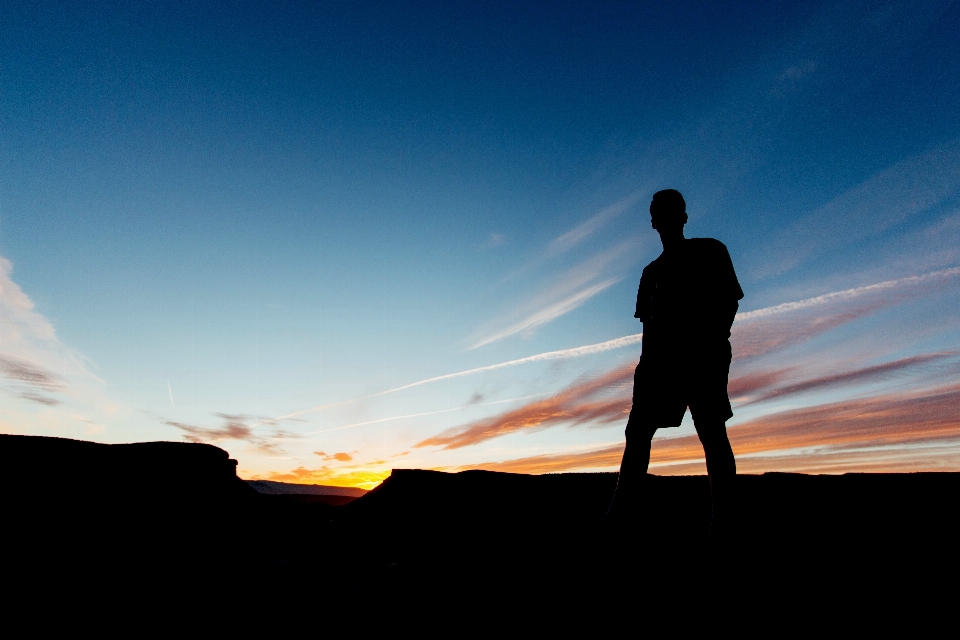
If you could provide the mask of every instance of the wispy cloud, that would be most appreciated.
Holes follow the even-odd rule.
[[[591,285],[543,308],[515,323],[497,332],[483,338],[470,346],[467,350],[473,350],[504,338],[534,329],[574,310],[593,297],[619,281],[615,278]]]
[[[506,242],[506,235],[498,233],[490,233],[488,238],[482,247],[489,249],[498,247],[504,245]]]
[[[805,78],[814,72],[816,68],[816,63],[813,61],[808,61],[803,63],[791,66],[785,69],[779,74],[778,79],[780,81],[790,81]]]
[[[776,452],[808,456],[833,451],[850,451],[884,447],[907,447],[960,439],[960,384],[945,387],[890,394],[876,397],[859,398],[771,414],[728,429],[728,434],[739,461]],[[702,459],[702,449],[696,436],[658,440],[651,462],[662,466]],[[960,467],[960,458],[954,463]]]
[[[513,398],[505,399],[483,403],[469,402],[465,405],[447,409],[393,416],[339,426],[331,428],[308,432],[302,435],[312,435],[337,431],[375,424],[398,420],[453,412],[475,407],[487,406],[512,402],[533,397],[541,396],[546,394],[539,393]]]
[[[737,314],[732,339],[736,358],[765,354],[799,342],[866,315],[883,307],[900,303],[909,297],[923,294],[950,282],[960,274],[960,266],[915,276],[904,277],[860,287],[844,290]],[[319,405],[295,412],[256,422],[253,427],[277,422],[349,403],[396,393],[428,384],[531,363],[589,356],[639,344],[642,340],[642,332],[602,342],[568,349],[545,352],[512,360],[428,378],[357,398]],[[742,381],[743,387],[734,386],[741,383],[731,379],[731,396],[736,397],[756,390],[749,378],[745,376]],[[810,311],[818,312],[812,316],[801,313]]]
[[[773,352],[807,339],[902,299],[907,295],[918,295],[930,286],[937,286],[960,274],[960,267],[875,284],[738,314],[732,338],[735,360]],[[556,394],[502,414],[449,429],[419,443],[417,447],[435,446],[450,449],[472,446],[493,438],[522,431],[533,431],[560,425],[592,424],[601,425],[624,419],[630,408],[629,386],[634,368],[631,364],[618,367],[597,377],[579,380]],[[732,398],[738,398],[767,390],[761,399],[771,399],[813,390],[823,390],[876,380],[895,372],[933,362],[953,354],[926,354],[811,379],[772,389],[786,379],[797,367],[788,366],[734,377],[727,388]],[[607,392],[619,386],[618,393],[597,397],[600,391]]]
[[[956,357],[957,351],[917,355],[883,363],[834,374],[816,377],[776,388],[748,401],[743,404],[752,404],[813,391],[820,391],[858,384],[863,384],[885,379],[895,374],[938,362],[948,358]],[[738,395],[745,395],[746,391]]]
[[[52,397],[29,391],[24,391],[17,394],[21,398],[50,407],[62,404],[62,401]]]
[[[607,272],[615,265],[618,270],[636,259],[638,240],[625,240],[579,263],[556,277],[552,284],[517,307],[488,322],[473,334],[468,351],[517,334],[527,332],[552,321],[576,309],[593,297],[616,283],[620,278]]]
[[[546,352],[508,361],[435,377],[409,384],[389,391],[398,391],[428,383],[511,367],[524,364],[555,360],[560,360],[593,355],[637,344],[642,341],[642,332],[598,343],[568,349]]]
[[[27,340],[36,340],[46,342],[56,341],[56,334],[52,325],[43,315],[36,311],[34,303],[11,278],[13,266],[8,259],[0,257],[0,321],[2,323],[4,343],[17,343]]]
[[[602,210],[574,228],[553,240],[548,246],[547,255],[554,256],[566,252],[585,241],[612,220],[633,207],[641,199],[641,191],[635,191]]]
[[[237,421],[229,421],[226,425],[219,428],[206,428],[175,421],[167,421],[166,424],[173,426],[184,431],[189,435],[183,437],[190,442],[203,442],[207,443],[225,440],[239,440],[254,443],[258,441],[251,428]]]
[[[746,395],[751,394],[764,389],[767,389],[778,383],[786,376],[796,368],[794,367],[782,367],[770,370],[749,373],[730,379],[728,385],[728,394],[731,399],[736,399]]]
[[[544,250],[540,252],[520,268],[506,276],[501,282],[509,281],[569,252],[594,236],[610,222],[633,207],[640,199],[645,190],[638,189],[589,217],[589,218],[550,242]]]
[[[956,140],[935,149],[906,159],[882,171],[798,220],[765,245],[762,256],[757,257],[755,275],[759,277],[781,273],[797,266],[816,253],[828,251],[882,232],[898,222],[929,209],[960,190],[960,140]]]
[[[52,372],[53,364],[59,362],[58,370],[68,369],[75,374],[78,364],[73,354],[65,353],[58,341],[53,327],[45,317],[36,311],[32,301],[12,279],[12,262],[0,256],[0,342],[5,352],[0,354],[0,376],[15,383],[19,388],[14,394],[50,406],[46,393],[64,391],[67,382],[62,374]]]
[[[417,447],[437,446],[450,450],[474,445],[487,440],[517,432],[542,429],[561,424],[574,425],[584,423],[601,424],[625,418],[631,403],[629,395],[623,394],[623,387],[632,381],[635,364],[627,364],[600,376],[578,381],[555,395],[543,400],[533,402],[503,414],[446,430],[415,445]]]
[[[373,394],[348,400],[320,405],[304,410],[255,423],[251,427],[293,418],[320,410],[353,402],[395,393],[430,383],[472,375],[530,363],[566,359],[593,355],[641,343],[643,333],[630,335],[599,343],[561,350],[552,351],[494,364],[428,378]]]
[[[62,377],[49,371],[38,365],[29,361],[2,354],[0,354],[0,373],[5,378],[21,382],[45,391],[58,391],[64,388],[64,384]]]
[[[779,314],[849,301],[873,294],[895,294],[900,292],[912,294],[926,292],[925,286],[940,284],[960,274],[960,266],[933,271],[928,273],[903,277],[873,284],[825,294],[798,301],[784,303],[748,312],[744,312],[736,314],[736,320],[742,322]]]
[[[37,311],[33,302],[12,278],[13,264],[0,256],[0,376],[3,390],[15,400],[0,404],[2,417],[7,420],[14,419],[18,424],[10,427],[34,433],[50,430],[63,434],[65,428],[75,429],[78,434],[91,435],[91,424],[102,430],[101,421],[90,419],[93,415],[116,408],[101,396],[98,386],[104,382],[90,371],[88,360],[75,350],[69,348],[60,342],[53,326],[44,315]]]
[[[624,420],[631,406],[630,384],[633,368],[633,364],[619,367],[597,377],[580,380],[551,397],[528,404],[497,416],[450,429],[419,443],[417,447],[440,446],[444,449],[454,449],[479,444],[490,439],[521,431],[534,431],[561,425],[593,424],[600,425]],[[730,379],[728,390],[733,399],[753,393],[763,392],[758,398],[750,398],[745,404],[756,403],[812,391],[821,391],[877,381],[906,370],[936,363],[956,356],[958,352],[953,351],[914,356],[825,376],[817,376],[787,385],[776,386],[788,375],[796,369],[792,367],[752,373]],[[596,398],[601,392],[607,392],[603,398]]]
[[[824,448],[813,451],[786,452],[782,454],[768,453],[761,455],[742,457],[738,460],[738,472],[752,474],[771,472],[786,472],[816,474],[869,473],[958,472],[957,461],[960,457],[960,439],[934,442],[926,445],[867,447],[863,449]],[[651,471],[658,475],[686,475],[706,473],[705,462],[701,459],[655,467]]]
[[[474,469],[512,473],[538,474],[553,473],[594,468],[599,469],[619,467],[624,447],[623,442],[594,450],[569,453],[536,455],[517,459],[498,462],[488,462],[456,467],[457,471]]]
[[[960,275],[960,266],[915,276],[905,277],[845,290],[738,314],[732,330],[731,340],[735,356],[741,358],[757,356],[808,340],[815,336],[873,313],[883,308],[899,304],[910,298],[926,294],[951,282]]]
[[[472,350],[512,335],[530,331],[570,312],[619,281],[617,277],[602,278],[605,269],[628,254],[636,254],[637,240],[626,240],[579,263],[559,276],[551,287],[517,309],[490,323],[476,333],[468,349]],[[635,334],[600,343],[545,353],[425,379],[379,392],[343,401],[322,404],[254,423],[253,427],[279,422],[353,402],[361,401],[399,392],[422,385],[528,363],[586,356],[639,343],[643,334]],[[625,197],[594,215],[586,221],[551,242],[545,255],[553,256],[563,253],[584,241],[610,221],[637,203],[641,195],[638,191]]]
[[[741,473],[761,473],[767,471],[789,471],[815,473],[837,473],[855,470],[891,471],[960,470],[960,384],[942,388],[843,401],[773,414],[727,429]],[[624,445],[614,444],[588,451],[543,455],[457,467],[528,473],[546,473],[587,469],[617,468],[620,462]],[[651,455],[651,472],[659,474],[704,473],[702,446],[696,436],[655,439]]]
[[[280,440],[300,437],[299,435],[278,430],[268,434],[259,434],[254,431],[254,425],[249,424],[258,418],[254,416],[219,413],[214,415],[223,421],[220,427],[202,427],[176,421],[166,421],[165,424],[175,427],[185,432],[184,439],[190,442],[205,443],[213,443],[230,440],[246,442],[262,452],[274,454],[281,452]]]

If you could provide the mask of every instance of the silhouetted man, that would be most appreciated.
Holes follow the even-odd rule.
[[[649,465],[652,439],[657,429],[679,426],[686,410],[690,408],[698,436],[704,448],[713,504],[713,514],[710,536],[715,539],[726,531],[732,485],[736,472],[735,459],[727,437],[725,422],[733,415],[727,392],[727,380],[731,360],[730,329],[743,294],[725,244],[713,239],[684,237],[683,228],[688,219],[684,199],[678,191],[670,189],[655,193],[650,206],[651,224],[661,237],[664,252],[643,270],[637,298],[635,317],[643,322],[642,356],[635,372],[633,402],[626,429],[626,444],[615,495],[606,519],[613,522],[622,520],[626,512],[637,507]]]

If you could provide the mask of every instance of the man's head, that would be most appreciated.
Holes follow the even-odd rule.
[[[666,189],[655,193],[650,205],[651,223],[652,227],[662,233],[682,233],[682,229],[688,220],[685,201],[679,191],[672,189]]]

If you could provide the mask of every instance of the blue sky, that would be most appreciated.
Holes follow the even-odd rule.
[[[393,466],[543,470],[615,468],[629,383],[619,373],[640,355],[632,309],[640,270],[661,250],[645,211],[654,190],[682,190],[690,210],[689,236],[717,237],[728,245],[746,295],[734,334],[733,389],[741,391],[729,432],[746,471],[960,468],[957,411],[960,256],[960,8],[957,3],[691,3],[407,4],[344,1],[264,4],[54,3],[7,7],[0,18],[0,324],[0,430],[117,442],[191,439],[216,443],[237,458],[243,475],[368,485]],[[905,435],[889,425],[862,440],[836,441],[826,415],[874,415],[883,402],[892,412],[926,402],[936,419]],[[696,446],[676,460],[656,458],[661,472],[697,472]],[[551,356],[382,393],[420,381],[555,352]],[[689,425],[663,434],[662,451],[680,450],[692,432]],[[774,437],[785,421],[807,425],[807,440]],[[456,449],[424,443],[442,434],[472,434]]]

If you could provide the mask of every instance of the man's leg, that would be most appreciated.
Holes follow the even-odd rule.
[[[652,441],[656,429],[637,424],[632,410],[626,431],[626,446],[623,455],[615,493],[604,519],[608,522],[615,523],[621,522],[630,517],[637,507],[639,499],[642,495],[650,460]]]
[[[704,449],[710,485],[713,513],[710,536],[712,540],[726,535],[729,529],[734,497],[734,485],[736,474],[736,464],[733,452],[727,435],[724,421],[702,421],[695,421],[698,435]]]

